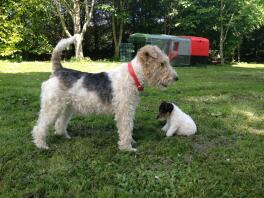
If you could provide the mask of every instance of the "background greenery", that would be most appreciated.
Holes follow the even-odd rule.
[[[49,78],[50,72],[50,62],[34,62],[12,63],[0,60],[0,197],[126,197],[263,197],[264,173],[264,121],[264,64],[247,64],[200,67],[186,67],[176,68],[181,80],[163,91],[148,87],[142,93],[141,102],[136,113],[134,136],[137,142],[137,153],[119,152],[117,145],[118,137],[113,116],[94,116],[84,117],[74,116],[69,125],[69,132],[73,139],[68,140],[54,136],[54,132],[51,128],[47,141],[50,147],[47,151],[39,150],[33,145],[30,132],[36,121],[39,109],[39,98],[41,82]],[[186,112],[192,116],[198,127],[198,133],[190,137],[175,136],[167,139],[161,131],[163,123],[155,119],[159,104],[163,100],[175,102]],[[104,71],[115,68],[118,64],[105,62],[84,62],[63,63],[66,67],[95,72]]]
[[[264,61],[264,5],[263,0],[172,0],[96,0],[89,28],[85,35],[83,44],[84,54],[92,59],[99,59],[112,58],[114,54],[114,47],[112,30],[114,25],[118,33],[121,23],[122,25],[122,41],[126,42],[129,35],[136,32],[161,34],[182,35],[190,35],[206,37],[210,39],[212,54],[218,54],[219,47],[221,26],[225,35],[224,50],[226,60],[259,61]],[[56,10],[55,2],[60,2],[65,6],[61,8],[61,13],[64,18],[69,31],[73,33],[73,23],[71,17],[67,11],[67,7],[73,0],[2,0],[0,4],[0,56],[19,60],[24,59],[45,60],[49,59],[52,48],[62,37],[66,37],[61,25]],[[83,25],[84,19],[84,13],[80,13],[81,22]],[[79,1],[82,7],[85,0],[74,0]],[[221,9],[223,15],[221,18]],[[223,5],[221,8],[221,1]]]

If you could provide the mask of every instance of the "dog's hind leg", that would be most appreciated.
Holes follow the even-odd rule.
[[[33,141],[38,148],[44,149],[48,149],[48,147],[46,143],[46,138],[49,128],[49,126],[53,124],[55,121],[59,112],[59,109],[57,108],[52,108],[51,106],[47,107],[48,106],[43,106],[41,109],[37,123],[36,127],[35,125],[32,132],[33,140]]]
[[[67,126],[71,118],[72,114],[71,108],[70,107],[66,107],[68,108],[65,108],[65,110],[61,112],[56,121],[55,126],[55,134],[58,135],[63,135],[68,139],[70,139],[71,138],[67,131]]]
[[[65,103],[64,99],[63,94],[60,90],[57,79],[53,78],[54,79],[50,79],[42,84],[41,99],[41,108],[36,126],[35,125],[32,131],[33,141],[38,148],[44,149],[48,149],[48,147],[46,143],[46,138],[49,128],[50,125],[54,124],[59,114],[65,107]]]

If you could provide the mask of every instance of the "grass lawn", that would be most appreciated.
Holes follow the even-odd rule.
[[[134,133],[138,151],[134,153],[120,152],[117,147],[118,138],[114,121],[112,116],[106,116],[74,117],[69,124],[69,133],[73,138],[68,140],[54,136],[52,128],[47,140],[50,147],[48,151],[39,150],[31,142],[31,130],[36,121],[39,108],[40,83],[49,77],[50,63],[43,62],[12,63],[0,60],[0,197],[140,197],[263,197],[264,191],[264,65],[243,64],[232,66],[184,67],[176,68],[181,78],[177,83],[162,91],[154,88],[146,87],[136,114]],[[160,130],[163,124],[155,119],[159,104],[163,100],[176,102],[182,109],[193,117],[198,127],[198,133],[191,137],[178,137],[166,138]],[[64,63],[65,66],[93,72],[107,70],[114,68],[116,64],[103,62]]]

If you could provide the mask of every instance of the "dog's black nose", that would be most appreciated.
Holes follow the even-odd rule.
[[[174,79],[176,81],[178,81],[179,80],[178,76],[175,76]]]

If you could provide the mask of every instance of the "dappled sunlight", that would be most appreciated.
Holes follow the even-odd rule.
[[[233,112],[237,114],[243,115],[249,122],[254,123],[260,122],[264,122],[264,115],[259,115],[251,111],[247,110],[242,110],[237,108],[233,108]],[[244,129],[245,127],[246,132],[252,133],[260,135],[264,135],[264,127],[258,128],[251,126],[248,125],[248,121],[247,123],[247,126],[243,126]]]
[[[264,135],[264,129],[258,129],[251,127],[248,128],[248,129],[250,133],[261,135]]]
[[[256,68],[260,69],[263,68],[264,70],[264,64],[260,64],[254,63],[256,64],[250,63],[251,64],[247,63],[236,63],[231,66],[233,67],[237,67],[248,68],[252,68],[252,69]]]
[[[41,72],[51,72],[51,62],[37,62],[39,61],[31,62],[24,62],[18,63],[7,61],[0,61],[0,73],[20,73]],[[112,70],[119,66],[120,63],[116,62],[103,62],[85,61],[82,61],[78,62],[62,62],[62,65],[67,68],[73,69],[81,71],[92,72],[99,72]]]
[[[190,96],[186,97],[186,100],[192,102],[207,102],[214,103],[220,101],[225,101],[229,99],[229,95],[222,95],[216,96],[210,95],[207,95],[203,96]]]
[[[245,116],[250,121],[264,121],[264,115],[257,115],[256,113],[249,111],[239,109],[235,108],[234,107],[233,112],[241,114]]]

